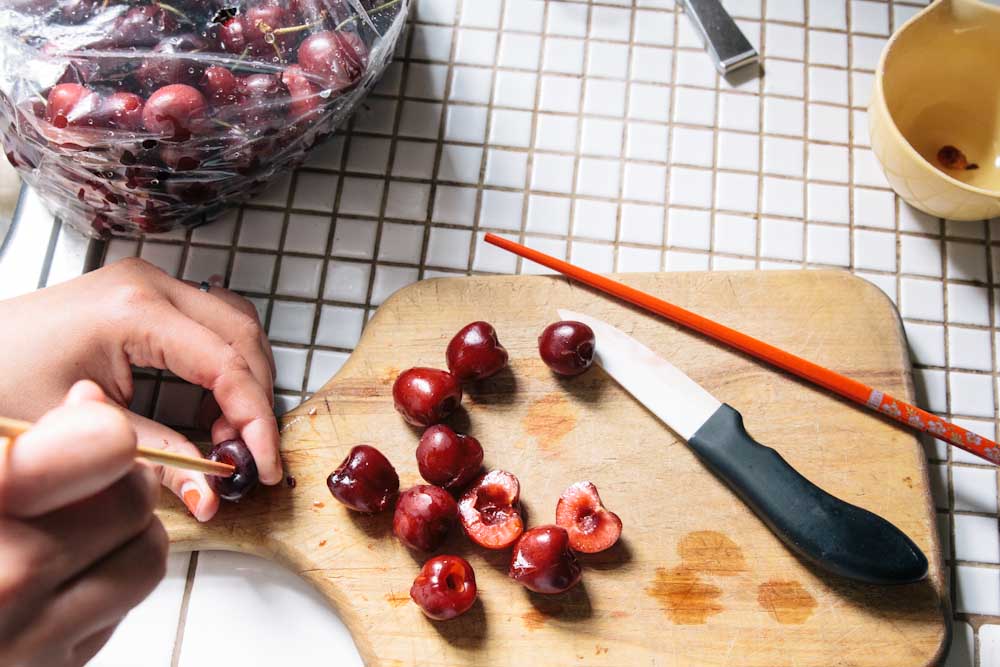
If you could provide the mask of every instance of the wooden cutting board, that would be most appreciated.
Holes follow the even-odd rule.
[[[556,277],[469,277],[426,281],[401,290],[380,308],[348,362],[320,392],[282,419],[284,464],[297,483],[259,490],[239,505],[227,505],[209,525],[199,525],[173,499],[165,499],[161,514],[177,549],[233,549],[274,559],[312,582],[343,618],[368,666],[409,666],[716,665],[748,667],[859,665],[912,667],[936,663],[947,644],[947,604],[924,453],[915,436],[868,412],[698,336]],[[558,597],[532,594],[505,577],[510,552],[491,552],[475,547],[457,530],[440,552],[460,554],[474,564],[480,599],[468,614],[444,624],[427,621],[407,593],[426,555],[410,552],[391,535],[391,512],[369,518],[350,512],[329,495],[324,481],[355,443],[373,443],[393,461],[404,487],[420,482],[414,455],[419,435],[394,412],[390,388],[400,370],[413,366],[444,366],[445,345],[461,326],[478,318],[492,322],[512,357],[509,370],[470,389],[454,426],[482,440],[486,465],[513,471],[520,479],[529,526],[552,522],[561,490],[577,480],[591,480],[624,523],[623,539],[609,552],[585,557],[583,584]],[[855,584],[824,574],[799,561],[691,454],[686,445],[597,368],[573,380],[553,376],[537,356],[536,337],[556,317],[557,306],[589,313],[632,333],[741,412],[756,439],[775,448],[798,470],[833,494],[885,516],[910,536],[928,555],[931,576],[919,584],[886,588]],[[911,401],[913,393],[906,347],[896,310],[878,289],[844,272],[622,274],[624,281]]]

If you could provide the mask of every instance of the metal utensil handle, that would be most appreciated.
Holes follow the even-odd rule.
[[[729,14],[724,8],[719,0],[684,0],[685,11],[689,15],[711,54],[720,73],[726,75],[739,68],[758,61],[759,57],[757,52]]]

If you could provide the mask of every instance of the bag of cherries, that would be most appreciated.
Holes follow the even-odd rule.
[[[7,157],[59,218],[92,236],[135,235],[200,224],[263,188],[272,177],[294,168],[354,110],[388,65],[403,27],[409,0],[146,0],[6,0],[0,3],[0,134]]]

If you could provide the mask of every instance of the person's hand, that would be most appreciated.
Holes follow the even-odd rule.
[[[105,403],[103,392],[91,382],[81,382],[71,389],[64,404],[45,414],[36,425],[13,442],[0,440],[0,664],[21,667],[70,667],[86,664],[108,640],[125,614],[151,592],[165,573],[168,536],[153,512],[159,492],[159,477],[149,465],[136,462],[136,434],[122,410]]]
[[[196,286],[173,278],[142,260],[126,259],[63,284],[0,303],[0,414],[32,420],[58,403],[76,381],[90,379],[100,386],[111,400],[126,411],[133,394],[132,366],[169,370],[181,378],[210,390],[223,414],[211,425],[213,443],[241,436],[253,454],[262,484],[276,484],[282,478],[277,425],[273,412],[273,356],[252,303],[218,286],[205,293]],[[220,502],[202,474],[170,468],[156,468],[165,486],[182,498],[193,515],[203,522],[214,515]],[[197,456],[199,450],[184,436],[147,418],[126,412],[141,445]]]

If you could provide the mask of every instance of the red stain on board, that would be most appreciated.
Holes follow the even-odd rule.
[[[787,625],[804,623],[813,613],[818,604],[815,599],[798,581],[788,580],[772,580],[758,586],[757,600],[760,607],[765,610],[779,623]]]
[[[577,412],[562,392],[552,392],[533,402],[529,407],[525,416],[522,421],[522,426],[525,432],[536,439],[540,448],[544,451],[551,451],[555,449],[562,439],[574,429],[577,423]]]

